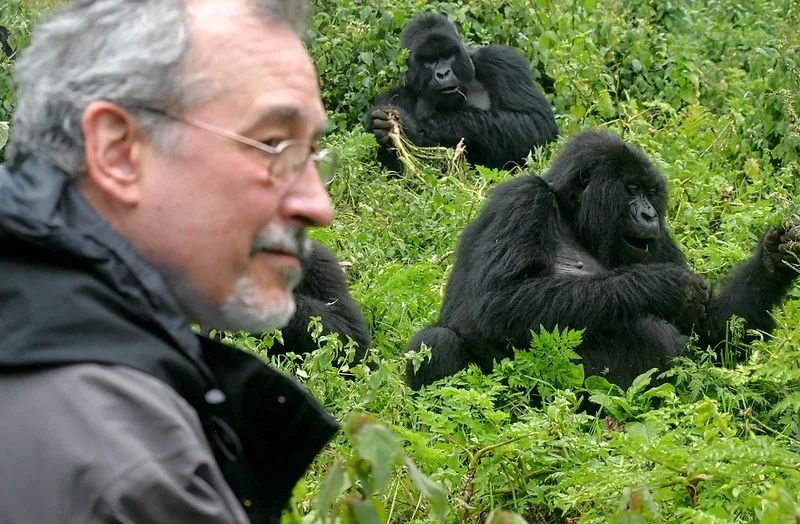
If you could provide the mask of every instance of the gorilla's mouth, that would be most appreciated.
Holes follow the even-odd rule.
[[[441,89],[440,92],[442,94],[453,94],[458,92],[459,91],[458,86],[451,86],[453,87],[449,87]]]
[[[649,250],[649,244],[652,239],[642,238],[638,238],[626,236],[622,237],[627,245],[639,251],[648,252]]]

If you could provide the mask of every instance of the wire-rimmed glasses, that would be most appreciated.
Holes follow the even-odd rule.
[[[297,139],[286,139],[275,146],[271,146],[233,132],[196,119],[167,110],[162,110],[149,107],[141,108],[175,120],[258,149],[269,154],[268,173],[270,180],[279,185],[286,183],[298,175],[309,160],[314,160],[318,174],[323,186],[328,186],[334,178],[334,173],[338,160],[338,154],[335,150],[325,149],[315,152],[307,140]]]

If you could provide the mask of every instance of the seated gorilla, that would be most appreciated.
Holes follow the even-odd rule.
[[[388,135],[392,126],[386,109],[390,107],[397,113],[404,132],[410,141],[419,147],[441,146],[455,147],[463,137],[465,141],[467,161],[493,168],[502,168],[512,161],[521,165],[532,148],[550,142],[556,138],[558,131],[551,106],[535,85],[528,62],[513,47],[490,45],[476,50],[468,49],[462,42],[454,26],[442,14],[426,13],[418,16],[407,25],[401,34],[401,46],[410,49],[407,74],[404,84],[378,96],[365,121],[365,129],[375,134],[380,146],[377,159],[389,169],[400,171],[400,166]]]
[[[417,351],[423,342],[432,349],[432,356],[415,375],[410,360],[407,367],[409,383],[416,389],[476,363],[488,373],[494,361],[513,356],[511,348],[528,349],[531,330],[562,328],[585,329],[582,343],[578,350],[587,375],[602,374],[611,382],[627,388],[636,376],[654,367],[663,368],[673,357],[682,353],[694,328],[703,347],[725,341],[726,321],[734,314],[746,320],[748,328],[769,331],[775,327],[769,311],[784,298],[797,273],[784,262],[796,261],[800,226],[786,219],[780,227],[767,229],[752,257],[741,264],[724,280],[718,293],[710,293],[706,283],[692,272],[664,224],[667,198],[666,180],[644,154],[609,132],[592,130],[574,136],[563,148],[543,177],[522,175],[495,188],[480,215],[463,232],[456,253],[456,262],[446,288],[439,322],[418,332],[406,349]]]
[[[334,254],[318,242],[311,242],[311,248],[306,256],[301,257],[302,279],[293,292],[296,305],[296,310],[289,323],[281,329],[284,344],[276,340],[269,352],[270,355],[292,352],[298,354],[308,353],[318,348],[307,328],[312,316],[320,317],[323,328],[322,334],[337,333],[343,344],[347,344],[349,335],[358,345],[352,364],[358,363],[362,360],[371,341],[369,331],[360,309],[350,294],[345,274]],[[209,334],[209,329],[205,328],[202,333]]]

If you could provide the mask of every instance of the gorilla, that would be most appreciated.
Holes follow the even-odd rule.
[[[502,168],[510,163],[522,164],[533,147],[549,143],[557,137],[558,130],[551,107],[542,93],[536,88],[528,62],[512,47],[491,45],[478,49],[470,49],[463,44],[455,27],[443,15],[426,13],[418,16],[405,27],[401,35],[401,45],[411,51],[407,62],[408,70],[404,84],[379,95],[365,120],[365,130],[375,134],[379,144],[378,160],[391,170],[400,172],[400,165],[388,134],[393,125],[389,118],[395,113],[407,138],[418,147],[440,146],[455,147],[463,137],[468,162],[494,168]]]
[[[589,130],[570,138],[543,176],[521,175],[496,187],[478,217],[466,227],[457,245],[455,265],[446,287],[439,322],[416,333],[405,351],[418,351],[423,343],[432,350],[432,356],[415,374],[410,360],[407,364],[408,382],[415,390],[476,363],[487,374],[495,361],[514,356],[511,348],[528,349],[532,330],[560,328],[586,329],[578,350],[587,375],[605,374],[608,381],[627,388],[636,376],[654,367],[662,368],[684,351],[693,329],[703,347],[725,341],[727,320],[734,314],[746,320],[747,327],[770,332],[775,327],[769,311],[781,302],[798,273],[788,266],[800,252],[800,222],[785,219],[781,226],[767,229],[750,258],[742,263],[723,281],[718,292],[710,290],[706,282],[692,272],[665,225],[667,202],[666,179],[644,154],[609,131]]]
[[[7,28],[0,26],[0,48],[7,57],[11,57],[13,54],[13,50],[10,46],[8,42],[8,38],[9,34]]]
[[[370,333],[360,309],[350,294],[345,274],[334,254],[318,242],[311,242],[311,248],[306,256],[300,259],[302,270],[302,279],[293,292],[296,305],[296,310],[289,323],[281,329],[284,343],[282,345],[277,339],[269,351],[270,355],[283,354],[290,352],[298,354],[310,353],[318,348],[307,328],[312,316],[320,317],[323,328],[322,334],[337,333],[343,344],[348,343],[348,336],[358,344],[352,364],[358,363],[362,360],[371,341]],[[204,327],[203,333],[207,335],[210,330]]]

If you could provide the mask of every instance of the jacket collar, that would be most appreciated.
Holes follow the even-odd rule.
[[[115,232],[108,222],[91,207],[78,190],[68,174],[31,156],[17,169],[11,170],[0,167],[0,239],[8,246],[16,245],[49,254],[55,259],[71,260],[90,269],[92,273],[105,280],[109,287],[131,300],[131,309],[138,309],[159,324],[174,344],[195,361],[200,357],[200,347],[192,333],[188,322],[167,290],[165,282],[152,266],[141,259],[128,242]]]

